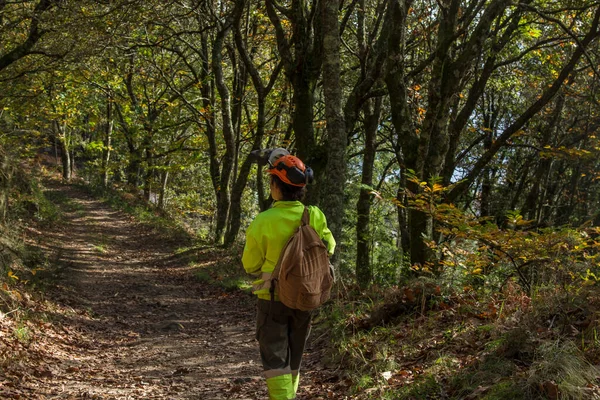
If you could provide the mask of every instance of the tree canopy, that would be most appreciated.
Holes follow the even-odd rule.
[[[418,270],[440,275],[448,268],[442,248],[457,239],[440,207],[504,230],[518,217],[528,233],[547,228],[592,226],[598,223],[597,124],[598,44],[600,8],[594,1],[527,0],[518,3],[501,0],[366,0],[313,2],[297,0],[175,1],[37,1],[0,1],[0,120],[4,151],[20,158],[36,147],[59,156],[64,180],[76,175],[92,183],[136,191],[156,207],[194,219],[215,243],[234,244],[253,215],[269,205],[262,172],[248,155],[254,149],[285,146],[314,168],[317,179],[306,200],[322,207],[341,246],[335,260],[348,278],[366,286],[375,281],[391,283]]]

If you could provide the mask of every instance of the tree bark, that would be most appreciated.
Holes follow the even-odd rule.
[[[539,219],[545,199],[541,195],[543,190],[542,186],[544,182],[544,177],[551,171],[552,158],[540,158],[536,169],[533,176],[531,189],[527,195],[522,211],[524,218],[530,220],[535,220],[539,224]],[[551,144],[552,133],[556,133],[564,106],[565,98],[564,94],[558,96],[551,119],[548,124],[541,128],[541,139],[539,146],[541,149]]]
[[[404,167],[415,171],[418,159],[419,137],[408,107],[407,85],[405,78],[407,73],[405,63],[406,41],[406,17],[412,1],[404,0],[395,0],[390,2],[386,22],[394,28],[389,30],[385,80],[390,99],[392,121],[402,149]],[[410,209],[408,219],[411,263],[423,263],[424,245],[421,235],[425,231],[418,219],[426,218],[420,213]],[[407,189],[417,194],[420,189],[418,185],[407,181]]]
[[[328,0],[322,5],[323,61],[323,87],[325,100],[326,130],[328,138],[327,143],[327,153],[326,180],[327,194],[322,202],[323,210],[328,220],[328,225],[334,237],[339,242],[339,250],[343,252],[343,243],[342,239],[344,211],[345,207],[344,194],[346,183],[346,155],[347,139],[342,104],[342,90],[340,78],[341,71],[340,60],[340,44],[338,14],[339,6],[339,0]],[[334,258],[334,262],[340,259]]]
[[[223,243],[225,228],[226,228],[230,204],[230,195],[229,188],[235,157],[235,138],[232,125],[231,108],[231,100],[229,90],[225,82],[222,64],[222,53],[224,46],[224,42],[232,27],[231,21],[226,21],[224,26],[218,32],[213,45],[211,66],[214,74],[216,87],[220,97],[221,105],[222,131],[226,149],[221,165],[221,171],[217,196],[217,211],[215,233],[215,243],[219,244]]]
[[[106,113],[106,122],[104,139],[102,155],[102,163],[101,167],[102,173],[102,183],[104,188],[108,188],[110,174],[109,169],[109,165],[111,152],[112,140],[112,136],[114,124],[113,109],[113,100],[111,96],[107,96]]]
[[[357,217],[356,232],[357,244],[356,267],[356,275],[357,281],[361,288],[366,288],[371,284],[373,277],[372,262],[371,258],[372,250],[371,220],[370,214],[373,195],[368,188],[373,186],[374,165],[376,153],[377,140],[377,134],[380,118],[382,99],[378,98],[375,100],[368,100],[363,108],[365,117],[364,129],[365,133],[365,144],[362,168],[361,182],[363,186],[360,191],[359,198],[357,204]]]
[[[151,200],[154,169],[154,152],[148,142],[144,147],[145,153],[145,168],[143,190],[144,200],[149,204]]]
[[[12,165],[12,161],[7,153],[5,153],[4,149],[0,149],[0,223],[5,223],[9,206],[9,196],[12,184],[12,180],[14,169]]]
[[[201,47],[199,53],[201,59],[200,78],[203,83],[200,89],[202,96],[202,106],[206,111],[203,115],[205,124],[204,131],[208,141],[209,169],[215,198],[218,198],[219,194],[220,179],[219,175],[220,165],[216,140],[215,113],[216,105],[215,94],[213,86],[214,82],[210,72],[210,64],[208,34],[204,31],[201,36]]]
[[[483,145],[484,151],[490,148],[494,140],[494,133],[497,127],[496,124],[498,118],[494,95],[491,95],[483,113],[483,126],[484,134]],[[487,167],[483,175],[481,189],[480,212],[480,216],[484,217],[492,215],[492,194],[495,172],[492,168]]]
[[[166,209],[165,208],[165,203],[166,193],[168,182],[169,176],[169,172],[168,168],[171,162],[167,162],[164,169],[162,170],[161,183],[161,187],[158,202],[158,208],[162,210]]]
[[[71,164],[70,155],[69,140],[67,134],[67,130],[66,123],[61,124],[56,120],[54,120],[53,123],[55,135],[58,139],[59,148],[62,167],[62,178],[67,182],[71,180]]]

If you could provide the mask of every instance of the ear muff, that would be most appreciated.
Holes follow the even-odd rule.
[[[307,185],[308,184],[312,184],[314,181],[314,173],[311,167],[306,166],[306,168],[304,172]]]
[[[284,182],[294,185],[301,186],[306,185],[307,177],[304,170],[304,172],[296,166],[288,166],[283,163],[279,163],[275,168],[279,172],[284,175]]]

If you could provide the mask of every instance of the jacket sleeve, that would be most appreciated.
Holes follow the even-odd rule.
[[[256,238],[254,234],[254,230],[251,224],[246,233],[246,241],[242,257],[242,263],[244,268],[247,273],[255,275],[260,274],[262,265],[263,265],[265,257],[264,252]]]
[[[327,225],[326,217],[320,209],[316,207],[312,207],[315,212],[310,214],[314,219],[311,220],[311,224],[315,229],[325,244],[326,244],[329,256],[333,256],[336,245],[336,242],[330,230]]]

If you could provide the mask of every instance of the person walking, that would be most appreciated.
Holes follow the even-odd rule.
[[[247,273],[257,276],[257,280],[253,282],[254,293],[257,297],[257,317],[256,338],[259,344],[260,354],[270,400],[295,399],[299,384],[301,361],[306,342],[310,332],[312,312],[289,308],[279,301],[277,295],[270,294],[271,276],[285,245],[300,225],[305,208],[302,201],[306,193],[306,185],[312,181],[312,170],[297,157],[287,154],[275,159],[269,166],[271,196],[274,202],[271,208],[257,215],[246,231],[246,241],[242,258],[243,267]],[[333,255],[336,243],[329,229],[323,212],[317,206],[307,206],[311,224],[325,244],[329,256]]]

